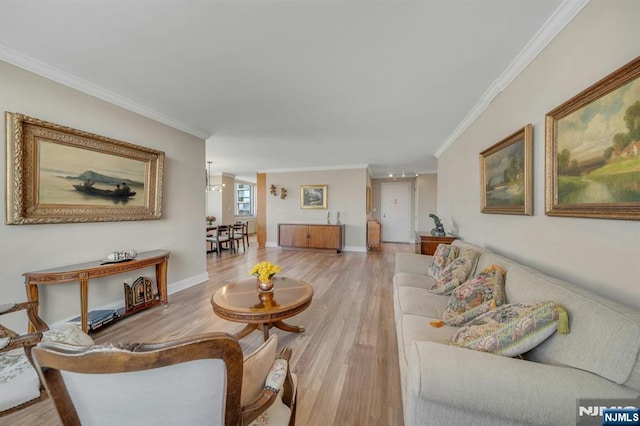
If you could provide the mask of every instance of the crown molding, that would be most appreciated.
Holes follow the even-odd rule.
[[[212,135],[202,130],[173,119],[166,115],[107,90],[87,81],[74,76],[66,72],[51,66],[40,61],[6,47],[0,44],[0,59],[13,65],[74,89],[123,108],[174,128],[202,139],[205,139]]]
[[[438,159],[458,137],[470,126],[489,105],[496,96],[507,87],[560,32],[591,0],[565,0],[544,24],[502,74],[489,87],[483,94],[478,102],[434,154]]]
[[[262,169],[257,171],[257,173],[278,173],[299,172],[316,171],[337,170],[360,169],[367,169],[369,165],[365,164],[359,164],[357,165],[349,165],[327,166],[308,167],[292,168],[270,169]]]

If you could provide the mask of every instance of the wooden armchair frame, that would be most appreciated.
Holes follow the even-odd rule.
[[[243,372],[243,355],[242,350],[236,338],[226,333],[215,332],[196,336],[188,337],[168,342],[151,344],[123,344],[104,346],[80,347],[54,343],[42,343],[33,349],[34,360],[41,378],[48,390],[64,425],[80,425],[80,420],[60,371],[80,373],[101,374],[132,372],[168,366],[196,360],[218,358],[224,361],[227,379],[225,403],[224,424],[228,426],[248,425],[276,401],[278,392],[265,388],[261,396],[249,406],[241,407],[241,396]],[[291,408],[291,425],[295,416],[295,396],[293,392],[293,382],[288,366],[286,379],[283,385],[283,402]],[[288,361],[291,355],[291,349],[285,348],[279,357]]]
[[[43,332],[49,330],[48,325],[36,314],[36,309],[38,305],[37,301],[26,302],[4,305],[0,309],[0,316],[3,315],[25,310],[28,318],[30,322],[37,332],[20,335],[14,331],[0,324],[0,337],[10,337],[11,339],[7,345],[0,350],[0,354],[8,352],[15,349],[21,348],[25,351],[25,355],[33,366],[32,348],[41,341]],[[4,416],[36,403],[47,398],[45,387],[40,383],[40,397],[0,412],[0,417]]]

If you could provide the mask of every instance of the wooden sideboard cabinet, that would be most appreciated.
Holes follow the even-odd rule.
[[[367,243],[369,250],[374,248],[379,249],[381,240],[381,225],[379,221],[375,220],[367,220]]]
[[[333,251],[337,253],[342,251],[344,247],[344,241],[345,225],[317,224],[278,224],[278,245],[285,249],[324,251]]]
[[[439,244],[450,244],[458,238],[454,237],[438,237],[434,236],[429,233],[425,232],[416,232],[416,245],[415,252],[419,254],[428,255],[433,255],[436,249]]]

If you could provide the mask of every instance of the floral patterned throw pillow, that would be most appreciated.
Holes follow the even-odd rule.
[[[451,344],[483,352],[488,352],[510,357],[517,356],[534,348],[557,331],[568,334],[568,320],[566,311],[561,307],[553,302],[548,301],[533,305],[517,304],[506,304],[493,311],[488,312],[478,317],[459,329],[451,339]]]
[[[479,253],[469,248],[464,248],[459,251],[458,257],[449,263],[440,273],[433,286],[429,291],[436,294],[445,295],[449,295],[457,287],[466,281],[472,273],[475,268],[479,257]]]
[[[435,279],[438,279],[441,272],[449,263],[457,257],[458,253],[458,248],[449,244],[439,244],[437,247],[432,259],[432,262],[429,267],[426,273]]]
[[[505,300],[505,291],[504,287],[505,275],[504,270],[497,265],[493,265],[453,290],[443,317],[444,323],[450,326],[462,326],[477,317],[504,304]]]

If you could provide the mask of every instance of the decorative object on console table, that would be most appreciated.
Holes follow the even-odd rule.
[[[545,183],[546,215],[555,216],[640,220],[640,174],[638,170],[640,162],[640,128],[639,124],[640,110],[640,56],[548,113],[546,117],[546,144]],[[605,117],[606,125],[599,122]]]
[[[153,292],[153,281],[147,277],[138,277],[131,286],[126,282],[124,283],[125,303],[125,313],[128,314],[134,313],[147,308],[154,306],[159,298],[159,296]]]
[[[301,209],[327,209],[327,185],[301,185],[300,197]]]
[[[375,220],[367,220],[367,244],[369,249],[374,249],[372,248],[378,249],[380,248],[381,230],[381,225],[379,221]]]
[[[450,244],[457,239],[457,237],[451,236],[447,237],[447,236],[440,237],[434,236],[429,233],[423,232],[416,232],[416,237],[415,244],[416,242],[415,252],[419,254],[428,255],[433,255],[436,249],[439,244]]]
[[[532,170],[533,162],[533,127],[530,123],[496,144],[480,153],[481,208],[482,213],[533,215],[533,174]]]
[[[29,224],[149,220],[162,218],[163,175],[165,156],[164,152],[143,147],[51,123],[17,113],[5,112],[7,141],[6,176],[7,187],[5,212],[7,224]]]

